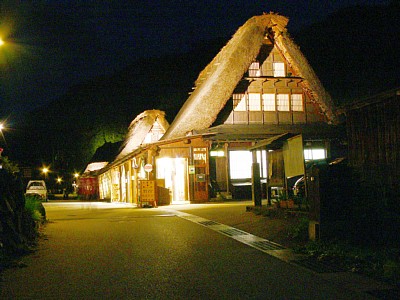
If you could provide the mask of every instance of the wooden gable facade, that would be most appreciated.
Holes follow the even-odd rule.
[[[304,80],[288,62],[278,49],[272,43],[269,39],[265,39],[256,60],[252,62],[247,72],[235,89],[229,101],[232,103],[228,104],[232,109],[224,124],[301,124],[317,122],[327,122],[328,120],[321,111],[319,106],[314,100],[308,89],[303,83]]]

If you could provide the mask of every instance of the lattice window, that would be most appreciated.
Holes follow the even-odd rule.
[[[245,94],[233,94],[233,110],[236,111],[247,111],[246,99]]]
[[[266,111],[275,111],[276,109],[276,107],[275,94],[264,94],[262,95],[263,103],[263,110]]]
[[[291,97],[291,107],[292,111],[303,111],[303,95],[301,94],[292,94]]]
[[[277,107],[278,111],[289,111],[289,94],[278,94],[277,97]]]
[[[261,94],[257,93],[249,93],[249,111],[261,111]]]
[[[257,77],[261,76],[260,63],[256,61],[257,62],[254,62],[250,65],[249,70],[248,72],[250,77]]]
[[[273,65],[273,73],[274,77],[284,77],[286,76],[285,71],[285,64],[281,62],[274,62]]]

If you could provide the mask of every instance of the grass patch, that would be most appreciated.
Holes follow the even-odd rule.
[[[400,249],[379,247],[379,248],[351,245],[345,242],[338,240],[334,241],[310,241],[304,246],[300,246],[294,249],[295,252],[305,254],[316,259],[316,260],[328,262],[337,266],[347,271],[362,274],[400,287]]]

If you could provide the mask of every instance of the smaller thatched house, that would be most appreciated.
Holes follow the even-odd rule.
[[[127,136],[120,149],[119,153],[114,160],[99,172],[99,189],[101,199],[107,199],[116,202],[133,202],[137,203],[138,195],[138,187],[139,179],[147,179],[145,169],[146,160],[144,156],[140,156],[146,147],[159,140],[165,132],[169,125],[166,119],[164,111],[154,110],[147,110],[137,116],[130,124]]]
[[[135,150],[141,145],[148,144],[158,141],[163,135],[168,128],[169,124],[165,118],[165,112],[158,110],[147,110],[137,116],[131,123],[129,127],[127,136],[120,152],[116,158],[117,160],[122,158],[131,153]]]

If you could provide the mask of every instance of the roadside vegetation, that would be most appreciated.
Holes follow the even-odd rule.
[[[281,224],[279,233],[274,235],[282,239],[275,241],[297,252],[324,263],[338,267],[345,271],[359,273],[394,285],[400,288],[400,239],[399,232],[400,224],[399,193],[383,182],[377,182],[377,177],[364,178],[355,170],[346,165],[331,167],[319,166],[320,194],[320,203],[316,205],[298,200],[293,209],[286,208],[268,207],[253,208],[253,212]],[[315,215],[315,211],[311,211],[316,206],[320,208],[318,213],[320,217],[319,232],[320,237],[315,240],[309,240],[309,223],[311,215]],[[300,209],[298,203],[302,203]]]
[[[0,216],[0,272],[6,268],[21,266],[16,260],[21,256],[32,252],[36,245],[40,230],[40,226],[44,224],[46,220],[46,215],[45,210],[40,200],[36,196],[24,196],[24,187],[20,178],[18,166],[9,161],[6,157],[0,157]]]

